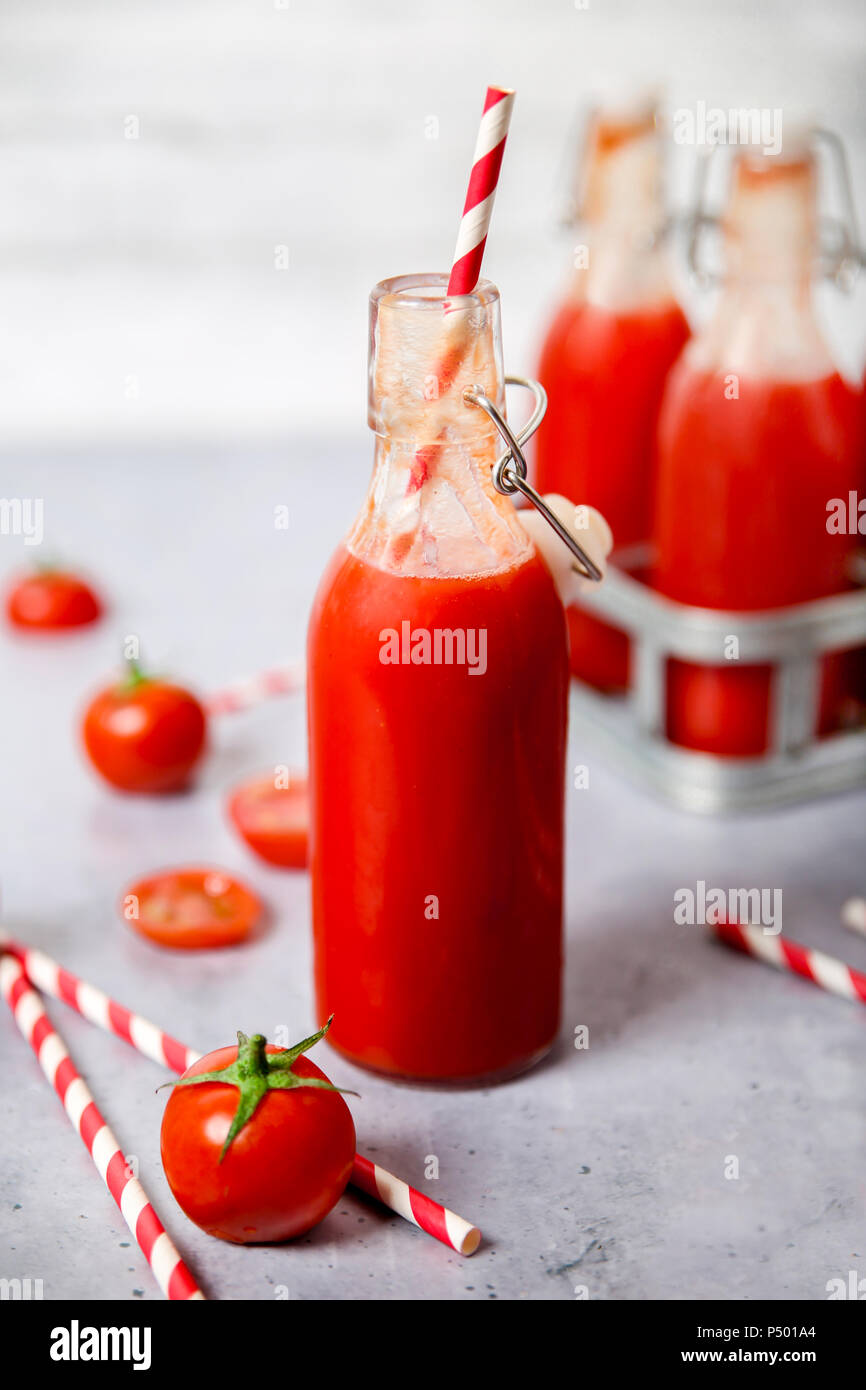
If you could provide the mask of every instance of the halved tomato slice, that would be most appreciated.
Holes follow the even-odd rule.
[[[181,949],[195,949],[233,945],[245,939],[261,916],[263,905],[257,894],[217,867],[186,867],[181,869],[167,869],[136,881],[125,892],[121,907],[124,918],[137,933],[161,945]]]
[[[228,802],[228,813],[239,834],[259,857],[272,865],[302,869],[308,861],[309,803],[307,778],[302,774],[291,775],[286,786],[277,785],[274,774],[251,780],[234,790]]]

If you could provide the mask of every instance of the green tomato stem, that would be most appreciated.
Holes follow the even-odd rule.
[[[237,1108],[220,1154],[219,1163],[223,1161],[234,1139],[250,1121],[269,1090],[288,1090],[303,1087],[327,1090],[341,1094],[358,1094],[334,1086],[325,1079],[299,1076],[292,1070],[295,1060],[325,1036],[333,1021],[333,1014],[322,1029],[291,1048],[268,1054],[264,1034],[255,1034],[250,1037],[239,1031],[237,1058],[224,1068],[183,1078],[175,1084],[183,1086],[214,1082],[235,1086],[239,1093]]]

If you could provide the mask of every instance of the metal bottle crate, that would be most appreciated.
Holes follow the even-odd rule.
[[[580,607],[631,635],[631,688],[626,696],[604,695],[579,680],[572,681],[575,714],[592,730],[600,747],[631,776],[671,802],[692,811],[729,812],[791,802],[866,784],[866,725],[819,738],[815,736],[822,654],[866,645],[866,588],[777,610],[746,613],[706,609],[678,603],[656,593],[615,563],[601,586],[584,594]],[[772,664],[769,751],[761,757],[723,757],[679,748],[664,736],[668,656],[697,664],[724,666],[724,639],[734,633],[740,641],[738,665]],[[629,569],[649,561],[647,549],[629,554]],[[856,578],[862,586],[866,577],[866,556],[859,556]]]
[[[679,806],[695,811],[718,812],[757,809],[866,784],[866,726],[820,738],[815,737],[821,658],[825,652],[866,645],[866,553],[859,554],[852,578],[860,590],[773,611],[740,613],[691,607],[661,597],[628,572],[648,564],[649,546],[621,555],[599,588],[585,591],[580,607],[630,633],[632,641],[631,688],[626,697],[606,696],[580,681],[572,681],[574,708],[594,733],[598,745],[635,778]],[[773,664],[768,754],[754,758],[725,758],[678,748],[665,737],[666,665],[670,655],[697,664],[724,665],[723,642],[730,633],[739,637],[739,664]],[[843,143],[833,131],[815,127],[811,132],[817,158],[824,159],[836,184],[841,216],[821,216],[818,271],[849,292],[866,261],[860,241],[850,171]],[[721,225],[706,203],[717,146],[709,146],[697,158],[691,211],[685,219],[688,265],[695,282],[708,286],[720,278],[703,263],[704,234]]]

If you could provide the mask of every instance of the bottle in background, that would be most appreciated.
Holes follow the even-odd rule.
[[[612,558],[647,540],[651,526],[651,489],[656,423],[665,379],[688,336],[688,324],[673,295],[664,243],[665,213],[662,180],[662,144],[653,104],[627,114],[601,110],[591,118],[587,139],[582,207],[583,243],[575,248],[575,265],[567,294],[546,334],[538,374],[549,395],[548,411],[536,438],[536,483],[541,492],[559,492],[600,509],[612,528],[615,548]],[[572,672],[605,692],[626,689],[629,681],[629,643],[627,635],[574,606],[568,611]]]
[[[858,537],[835,534],[828,528],[828,502],[858,487],[862,473],[863,400],[860,388],[843,380],[815,319],[812,279],[817,250],[814,159],[805,141],[797,140],[776,156],[743,148],[735,158],[729,203],[723,224],[725,269],[720,297],[710,323],[691,342],[670,377],[660,418],[654,538],[656,553],[654,585],[672,599],[709,608],[739,610],[771,609],[832,595],[851,587],[847,567]],[[721,652],[719,666],[703,667],[671,659],[668,674],[667,735],[677,744],[719,755],[757,756],[766,753],[770,740],[771,668],[767,665],[741,666]],[[824,658],[818,733],[838,728],[850,709],[858,660],[842,652]]]

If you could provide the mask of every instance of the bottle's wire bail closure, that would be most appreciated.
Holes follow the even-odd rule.
[[[833,130],[815,126],[807,132],[817,161],[822,151],[837,184],[842,217],[820,215],[818,219],[819,245],[817,249],[817,270],[821,276],[832,281],[845,293],[851,293],[861,270],[866,264],[866,251],[861,244],[851,174],[844,143]],[[711,145],[702,151],[696,162],[691,214],[686,217],[687,235],[686,257],[691,277],[701,287],[707,289],[721,283],[722,275],[704,263],[703,250],[704,234],[721,226],[721,216],[708,209],[708,194],[714,157],[720,146]]]
[[[522,447],[536,431],[547,409],[547,393],[537,380],[514,376],[505,376],[506,385],[520,386],[532,392],[536,403],[532,414],[516,436],[499,410],[479,386],[468,387],[462,392],[465,404],[482,409],[492,421],[508,447],[493,465],[493,482],[498,493],[511,496],[518,491],[536,508],[579,562],[572,568],[581,576],[595,583],[602,581],[602,572],[571,533],[547,505],[544,500],[527,480],[527,466]]]

